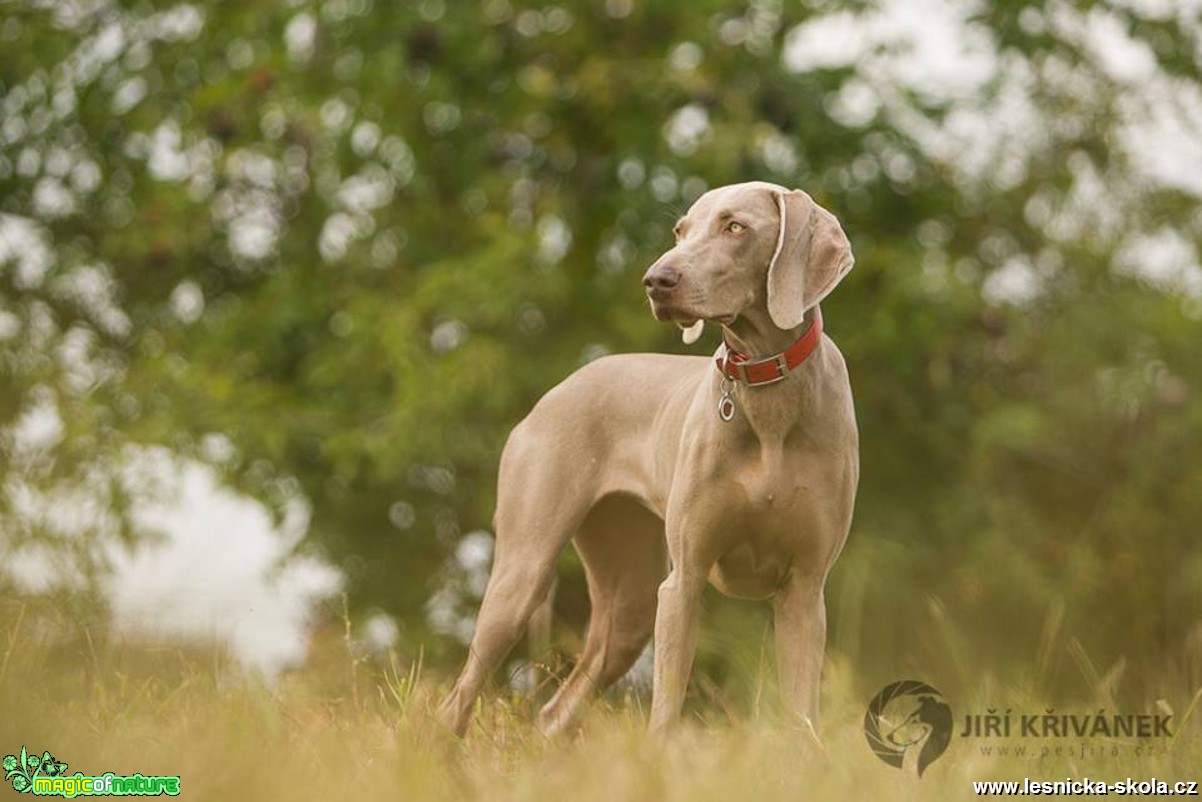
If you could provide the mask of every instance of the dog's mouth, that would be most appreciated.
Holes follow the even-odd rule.
[[[737,319],[738,315],[733,313],[720,315],[708,314],[676,304],[670,302],[671,293],[654,290],[648,290],[647,295],[653,314],[657,321],[675,323],[682,328],[688,328],[694,325],[699,321],[704,321],[721,325],[729,325]]]
[[[678,307],[667,302],[667,295],[649,291],[647,294],[654,317],[661,322],[675,322],[694,321],[698,318],[691,315]]]
[[[700,320],[695,320],[683,319],[685,320],[676,319],[676,325],[680,327],[680,331],[684,332],[689,331],[689,329],[697,325]]]
[[[726,326],[732,324],[737,318],[738,314],[712,315],[707,315],[658,304],[652,301],[652,312],[657,321],[674,323],[682,329],[688,329],[701,321]]]

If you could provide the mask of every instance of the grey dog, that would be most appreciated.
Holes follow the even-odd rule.
[[[849,531],[859,473],[858,436],[847,370],[842,354],[823,332],[819,303],[852,268],[851,247],[837,219],[801,191],[755,181],[711,190],[699,198],[675,227],[676,243],[647,270],[643,282],[656,319],[678,323],[687,342],[695,342],[705,321],[721,326],[724,342],[715,358],[647,354],[614,355],[589,363],[547,393],[508,438],[499,466],[495,559],[465,666],[438,713],[449,728],[463,735],[483,685],[521,636],[552,584],[557,557],[571,539],[586,569],[591,608],[585,646],[573,671],[539,715],[539,725],[548,734],[566,729],[589,696],[622,678],[654,635],[652,731],[663,730],[680,716],[697,642],[701,593],[707,581],[732,597],[772,599],[781,694],[802,722],[816,723],[826,636],[824,585]]]

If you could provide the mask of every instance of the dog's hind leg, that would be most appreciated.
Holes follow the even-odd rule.
[[[586,570],[591,607],[585,646],[575,667],[566,681],[539,714],[539,726],[547,735],[561,732],[571,725],[581,705],[597,691],[603,691],[623,676],[638,658],[651,636],[654,626],[658,587],[667,572],[667,560],[662,521],[631,498],[610,496],[597,503],[573,540]]]
[[[552,582],[542,601],[531,616],[527,626],[526,647],[528,663],[525,669],[526,680],[530,687],[538,686],[542,663],[550,656],[553,643],[554,619],[554,603],[559,580],[553,573]]]
[[[441,704],[437,713],[444,724],[460,736],[466,731],[474,703],[485,684],[526,631],[530,618],[545,600],[552,586],[557,558],[573,533],[579,528],[591,503],[586,482],[563,483],[564,471],[555,463],[555,451],[542,448],[539,438],[530,436],[529,428],[519,427],[511,438],[502,458],[495,520],[496,546],[494,561],[465,664],[453,688]]]
[[[502,527],[498,527],[496,558],[479,613],[465,665],[451,692],[440,705],[439,715],[443,722],[458,735],[463,735],[467,727],[475,700],[488,679],[524,634],[530,617],[545,598],[550,588],[559,549],[547,549],[537,554],[527,554],[515,549],[507,548]]]

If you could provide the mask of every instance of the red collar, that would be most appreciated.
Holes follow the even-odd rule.
[[[742,382],[748,386],[767,385],[779,381],[808,358],[820,342],[822,331],[822,320],[820,310],[815,305],[812,323],[801,337],[783,352],[764,359],[752,360],[746,355],[734,350],[724,341],[715,357],[716,367],[725,378]]]

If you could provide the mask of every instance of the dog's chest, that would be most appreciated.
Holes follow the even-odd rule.
[[[740,517],[759,528],[773,528],[782,524],[788,526],[790,520],[802,514],[811,494],[804,477],[813,473],[813,459],[795,449],[786,449],[777,442],[744,449],[729,461],[726,470],[726,487],[723,492]]]
[[[786,459],[782,454],[767,454],[731,467],[720,494],[724,499],[724,512],[715,523],[720,530],[709,534],[723,545],[710,579],[718,588],[729,595],[750,598],[762,598],[772,594],[784,583],[794,565],[815,558],[815,538],[821,517],[817,490],[802,478],[808,473],[796,458]]]

